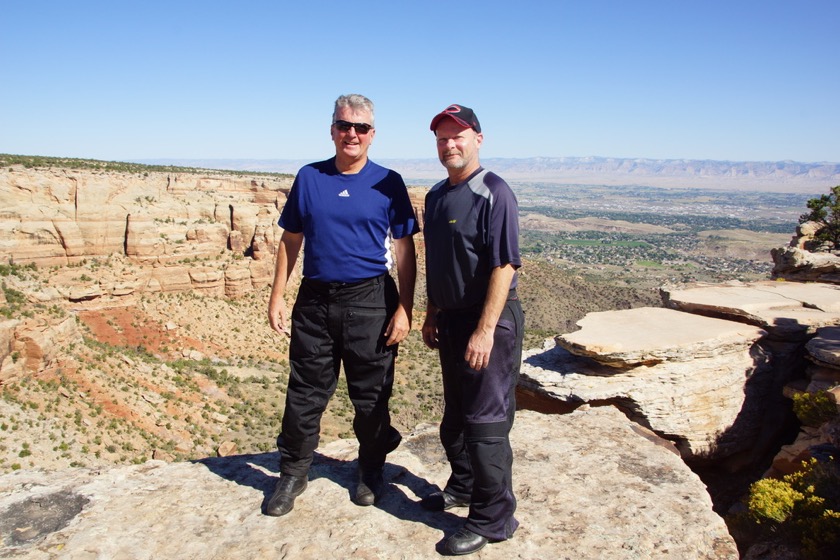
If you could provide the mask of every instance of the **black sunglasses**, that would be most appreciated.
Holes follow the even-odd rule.
[[[355,123],[342,120],[336,120],[333,124],[342,132],[347,132],[353,127],[357,133],[363,135],[368,133],[373,127],[372,125],[365,123]]]

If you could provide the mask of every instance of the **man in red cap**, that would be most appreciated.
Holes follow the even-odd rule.
[[[442,373],[445,407],[439,433],[452,470],[444,489],[422,499],[424,508],[441,511],[460,506],[470,506],[465,526],[445,541],[446,552],[457,555],[475,552],[490,542],[510,539],[519,524],[514,517],[516,502],[512,487],[512,453],[509,437],[515,414],[515,392],[520,370],[524,318],[517,294],[517,270],[521,264],[518,241],[518,208],[515,196],[505,180],[481,167],[478,154],[483,138],[478,118],[470,108],[453,104],[433,118],[430,127],[435,134],[439,159],[448,172],[448,178],[435,185],[426,196],[424,234],[426,253],[428,306],[422,332],[425,344],[439,351]]]

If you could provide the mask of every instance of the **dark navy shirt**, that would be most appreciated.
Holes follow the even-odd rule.
[[[463,309],[484,304],[492,268],[510,264],[518,268],[521,264],[518,239],[519,229],[517,200],[509,185],[494,173],[480,169],[466,181],[453,186],[446,180],[435,185],[427,194],[425,202],[424,235],[426,249],[427,291],[429,302],[443,310]],[[510,288],[516,288],[517,278],[515,274]]]
[[[358,174],[340,174],[335,165],[335,157],[325,161],[309,164],[298,172],[278,223],[286,231],[304,234],[303,277],[328,282],[355,282],[380,275],[388,271],[393,263],[389,236],[397,239],[417,233],[419,228],[404,182],[400,175],[369,160]]]

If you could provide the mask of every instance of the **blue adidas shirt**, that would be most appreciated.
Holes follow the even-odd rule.
[[[369,160],[358,174],[340,174],[335,165],[335,157],[325,161],[309,164],[298,172],[278,223],[286,231],[304,234],[303,277],[326,282],[355,282],[380,275],[388,271],[394,262],[389,248],[389,235],[397,239],[417,233],[419,228],[404,182],[400,175]]]

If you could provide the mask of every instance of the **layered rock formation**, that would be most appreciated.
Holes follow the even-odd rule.
[[[666,309],[651,308],[591,313],[578,323],[581,330],[556,337],[556,347],[525,354],[521,387],[542,400],[541,406],[550,409],[553,400],[568,408],[583,404],[612,404],[622,409],[628,416],[675,443],[685,460],[727,459],[735,469],[763,455],[775,441],[789,406],[783,396],[785,385],[801,375],[805,344],[819,328],[840,324],[840,288],[824,284],[795,284],[783,282],[760,282],[748,284],[706,285],[662,290]]]
[[[824,282],[840,284],[840,257],[831,253],[812,253],[798,247],[786,247],[782,248],[775,248],[771,252],[774,263],[773,273],[774,277],[796,281],[807,282]]]
[[[667,306],[684,311],[723,318],[755,325],[766,330],[773,340],[803,340],[811,337],[819,327],[840,324],[840,287],[827,284],[772,281],[745,284],[732,283],[720,285],[704,284],[679,288],[665,288],[662,292]]]
[[[184,173],[180,174],[155,172],[139,174],[89,171],[60,168],[27,168],[17,165],[0,169],[0,198],[3,204],[0,226],[2,234],[1,253],[17,264],[34,263],[39,266],[63,266],[76,264],[85,259],[104,258],[114,254],[127,255],[141,262],[164,264],[186,259],[217,257],[220,252],[238,245],[243,253],[261,236],[269,235],[292,181],[287,177]]]
[[[751,351],[754,344],[765,333],[761,329],[727,321],[698,316],[667,309],[642,308],[620,311],[592,313],[579,322],[582,330],[556,338],[557,347],[546,352],[530,352],[524,360],[522,386],[539,395],[568,403],[613,404],[621,407],[630,417],[659,434],[673,440],[685,458],[729,455],[748,446],[755,438],[754,430],[731,433],[745,403],[745,381],[766,367],[766,361]]]
[[[814,222],[805,222],[798,225],[796,232],[787,247],[772,248],[771,253],[774,264],[772,273],[775,278],[806,282],[822,282],[840,284],[840,255],[828,251],[825,243],[815,239],[815,235],[819,231],[820,225]]]
[[[31,169],[18,165],[0,169],[0,253],[8,262],[46,267],[65,267],[92,261],[117,259],[123,265],[118,273],[90,278],[62,268],[50,294],[72,302],[126,296],[141,292],[199,290],[234,298],[269,283],[273,272],[271,259],[280,234],[276,221],[292,180],[287,177],[153,172],[137,174],[46,168]]]
[[[195,463],[164,463],[156,460],[141,465],[100,470],[72,469],[60,472],[21,471],[0,477],[0,556],[33,559],[72,558],[218,558],[287,558],[320,560],[326,558],[388,558],[423,559],[438,556],[443,540],[462,526],[466,509],[430,513],[419,506],[419,498],[445,484],[449,470],[438,440],[436,426],[424,426],[409,436],[389,458],[384,471],[389,492],[374,507],[360,508],[349,500],[355,481],[357,446],[353,441],[339,441],[319,449],[310,476],[309,487],[288,516],[274,519],[260,512],[276,481],[277,453],[209,459]],[[517,517],[521,525],[512,540],[488,545],[476,557],[491,559],[572,558],[582,560],[657,558],[736,560],[739,554],[721,518],[715,514],[703,483],[651,433],[642,433],[616,409],[605,407],[559,416],[520,411],[513,430],[515,488],[519,501]]]
[[[840,416],[811,425],[802,425],[795,441],[776,452],[783,429],[793,423],[790,400],[794,394],[827,390],[834,407],[840,408],[840,287],[828,284],[779,282],[718,285],[699,285],[662,290],[665,309],[640,309],[589,314],[578,323],[581,330],[556,337],[556,346],[526,354],[520,386],[541,409],[561,412],[587,405],[614,405],[629,417],[675,444],[684,459],[694,465],[712,464],[729,472],[759,468],[768,456],[776,455],[764,476],[779,477],[803,469],[803,462],[813,459],[830,466],[840,451]],[[751,541],[752,537],[742,533],[739,543],[746,558],[802,558],[795,545]],[[724,499],[736,511],[742,510],[737,493]]]

